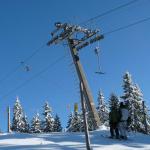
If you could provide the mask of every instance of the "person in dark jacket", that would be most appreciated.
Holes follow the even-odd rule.
[[[117,138],[118,139],[119,138],[119,134],[118,125],[120,119],[120,115],[119,111],[115,108],[112,108],[112,109],[109,114],[109,118],[110,132],[111,136],[110,134],[110,138]]]

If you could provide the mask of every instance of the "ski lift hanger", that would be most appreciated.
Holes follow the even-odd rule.
[[[20,63],[24,69],[26,73],[27,72],[31,71],[31,67],[28,65],[24,63],[26,62],[22,61]]]
[[[98,69],[95,73],[97,74],[104,75],[105,73],[101,71],[100,62],[100,56],[99,55],[100,51],[99,42],[97,47],[95,47],[94,51],[97,57],[97,61]]]

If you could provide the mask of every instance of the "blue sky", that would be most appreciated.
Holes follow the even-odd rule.
[[[67,48],[61,45],[53,45],[49,47],[46,46],[47,41],[50,40],[50,33],[54,28],[54,23],[59,21],[77,24],[96,16],[106,11],[125,3],[129,2],[129,0],[81,0],[65,0],[61,1],[55,0],[34,0],[30,1],[8,0],[1,0],[0,5],[0,67],[1,71],[0,75],[0,79],[2,79],[15,68],[38,48],[45,44],[35,56],[26,63],[32,69],[28,72],[25,71],[23,66],[20,66],[15,73],[5,80],[1,80],[0,85],[0,128],[4,131],[7,129],[6,108],[9,104],[11,107],[11,111],[17,95],[19,97],[22,105],[29,119],[30,120],[37,111],[41,113],[45,101],[48,101],[53,110],[54,115],[57,113],[60,117],[64,127],[65,127],[71,110],[73,112],[73,106],[75,102],[80,103],[80,96],[78,86],[77,77],[75,71],[71,65],[72,61]],[[149,57],[150,53],[149,48],[150,50],[150,22],[145,22],[121,31],[116,32],[105,37],[104,40],[100,41],[100,60],[102,71],[106,72],[106,75],[100,76],[94,73],[97,69],[97,59],[94,53],[94,50],[98,43],[96,43],[80,51],[80,57],[96,104],[97,104],[97,95],[99,88],[103,91],[106,101],[108,100],[110,94],[113,92],[120,96],[123,94],[122,85],[122,77],[125,72],[128,71],[132,74],[133,81],[139,85],[143,93],[147,105],[150,106],[149,98],[150,80],[150,71],[148,66],[150,65]],[[121,9],[103,17],[88,25],[89,28],[99,28],[102,33],[115,29],[121,26],[125,26],[138,20],[150,17],[150,0],[139,0],[139,1],[127,7]],[[26,81],[46,67],[51,64],[64,55],[66,56],[54,66],[49,68],[48,70],[25,85],[9,94],[6,94]],[[68,104],[71,107],[68,109]]]

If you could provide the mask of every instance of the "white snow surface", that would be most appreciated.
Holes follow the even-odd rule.
[[[62,133],[41,134],[20,134],[16,133],[6,134],[0,134],[0,150],[86,150],[85,139],[84,133],[68,133],[64,132]],[[109,135],[109,130],[107,129],[103,126],[99,130],[91,132],[90,133],[90,137],[91,147],[95,150],[150,150],[150,136],[138,133],[129,133],[127,141],[114,139],[111,139],[104,137]]]

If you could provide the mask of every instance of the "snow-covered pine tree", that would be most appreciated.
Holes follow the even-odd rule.
[[[72,122],[72,132],[80,132],[80,127],[81,129],[80,124],[81,120],[80,119],[80,114],[78,112],[74,112],[74,114]]]
[[[42,128],[43,131],[44,132],[53,132],[54,119],[51,113],[52,111],[51,107],[49,105],[47,101],[44,106],[44,111],[43,116],[44,114],[44,120],[42,124],[44,125],[42,125],[43,127],[42,126],[43,129]]]
[[[134,100],[133,92],[134,90],[133,82],[131,76],[132,75],[128,72],[126,72],[123,77],[123,87],[122,85],[123,89],[123,96],[120,97],[124,100],[124,101],[128,103],[129,107],[129,110],[133,111],[132,110],[132,103]]]
[[[21,106],[19,98],[17,96],[16,101],[13,108],[13,117],[11,129],[12,131],[21,132],[22,132],[23,122],[23,113],[22,106]]]
[[[143,106],[142,102],[144,101],[142,92],[141,91],[140,87],[136,84],[132,87],[134,87],[133,94],[134,100],[132,104],[132,105],[134,109],[133,115],[134,113],[134,115],[132,123],[133,128],[137,131],[145,133],[145,120],[143,119],[149,120],[148,112],[146,107],[145,105],[145,109],[143,113]],[[144,117],[144,112],[146,117],[145,119]]]
[[[27,117],[25,114],[22,119],[23,121],[23,123],[22,132],[27,133],[29,133],[30,129]]]
[[[115,109],[113,108],[118,109],[119,109],[119,98],[117,96],[117,94],[116,96],[113,92],[110,96],[109,101],[109,106],[110,110]]]
[[[73,115],[73,113],[70,114],[67,127],[66,127],[68,132],[82,132],[83,131],[83,127],[82,123],[83,123],[81,115],[78,111],[75,111]]]
[[[69,116],[69,117],[66,128],[67,132],[71,132],[72,126],[73,116],[73,112],[71,112]]]
[[[128,72],[125,72],[124,76],[123,77],[123,87],[122,85],[123,89],[123,96],[120,97],[126,102],[124,103],[127,103],[130,114],[131,120],[130,128],[133,130],[135,130],[134,126],[135,122],[134,120],[135,116],[134,113],[135,115],[134,111],[135,113],[135,109],[133,103],[134,105],[134,89],[133,82],[131,76],[132,75]]]
[[[127,71],[123,77],[123,96],[120,97],[128,104],[128,106],[129,110],[131,119],[131,124],[130,126],[132,130],[140,132],[145,132],[144,129],[145,131],[144,122],[144,116],[142,103],[143,99],[143,95],[141,91],[139,86],[138,85],[133,83],[131,76],[132,75],[128,72]],[[146,117],[147,121],[149,117],[148,114],[148,113],[149,112],[145,111],[147,118]]]
[[[82,112],[78,115],[80,115],[79,119],[80,118],[79,124],[80,128],[80,132],[84,132],[85,131],[84,124],[83,112]]]
[[[149,111],[147,107],[145,105],[145,109],[147,113],[145,114],[146,116],[146,122],[145,122],[147,126],[147,133],[150,134],[150,114],[148,113]]]
[[[59,116],[58,117],[57,113],[54,119],[54,121],[53,132],[62,132],[62,128]]]
[[[101,90],[100,90],[98,94],[98,98],[97,101],[98,99],[98,104],[97,108],[98,114],[102,125],[103,124],[108,125],[108,123],[109,113],[108,108],[105,102],[104,96]]]
[[[133,84],[133,98],[132,105],[133,117],[132,124],[131,124],[134,130],[142,132],[142,129],[144,132],[144,121],[143,108],[142,103],[143,99],[143,95],[139,87],[137,87],[139,86],[135,84],[134,86]]]
[[[41,122],[40,117],[38,112],[33,118],[31,122],[31,130],[30,128],[31,133],[41,133]]]

